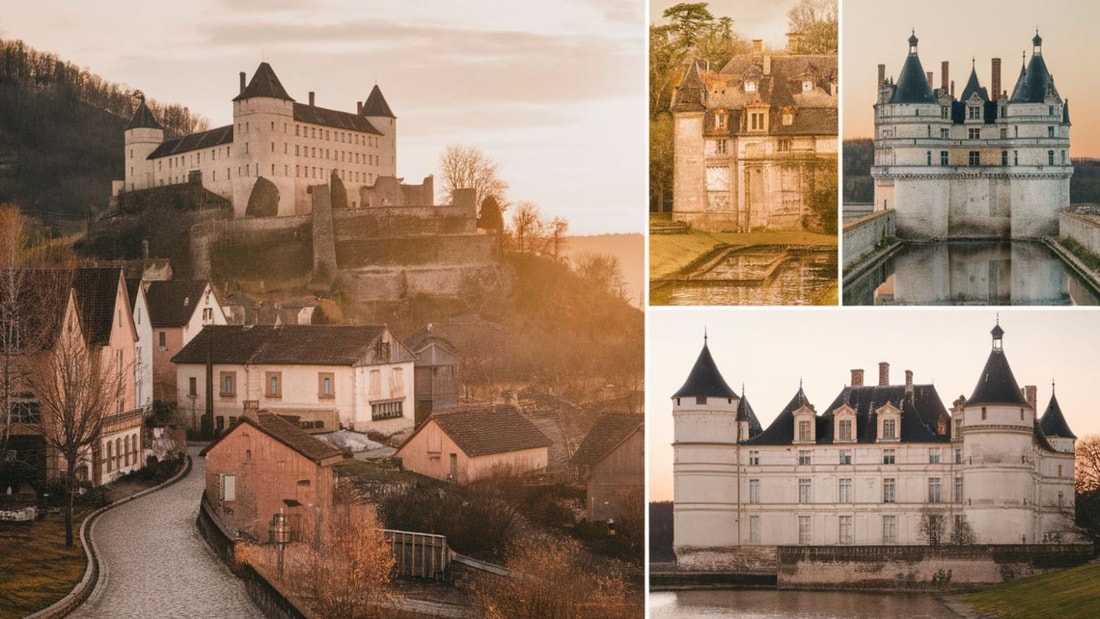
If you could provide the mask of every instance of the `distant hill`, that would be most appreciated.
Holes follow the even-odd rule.
[[[105,205],[111,191],[111,181],[123,177],[123,131],[132,116],[136,102],[131,89],[108,81],[52,54],[35,50],[16,40],[0,40],[0,202],[17,202],[27,214],[40,218],[49,226],[59,220],[84,219],[91,207]],[[167,136],[182,135],[205,126],[205,121],[191,115],[186,108],[147,101],[164,128]]]
[[[563,250],[564,256],[572,260],[581,253],[590,252],[615,256],[619,261],[628,291],[630,303],[636,307],[642,307],[644,286],[644,258],[645,244],[643,234],[625,233],[623,234],[609,234],[585,236],[568,236]]]

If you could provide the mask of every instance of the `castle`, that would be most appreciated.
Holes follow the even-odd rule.
[[[763,429],[747,400],[729,388],[705,344],[684,385],[672,397],[675,462],[674,546],[678,563],[691,567],[737,566],[741,556],[786,546],[872,546],[962,544],[1063,544],[1077,541],[1073,524],[1075,439],[1052,392],[1044,413],[1038,416],[1035,387],[1018,388],[1003,346],[1004,330],[998,325],[992,329],[992,348],[970,398],[960,397],[949,412],[932,384],[915,384],[912,372],[906,371],[904,384],[890,384],[888,363],[880,363],[878,384],[864,385],[863,370],[852,370],[851,381],[820,414],[800,389],[770,425]]]
[[[974,67],[958,99],[946,61],[942,63],[940,88],[933,89],[932,72],[925,73],[917,53],[918,39],[914,33],[908,40],[909,50],[896,83],[885,78],[885,65],[878,65],[878,90],[874,113],[874,160],[873,169],[875,210],[895,209],[898,236],[911,239],[936,239],[976,237],[1028,238],[1057,234],[1057,212],[1070,204],[1069,185],[1073,170],[1069,155],[1070,120],[1068,100],[1062,100],[1042,54],[1042,39],[1036,31],[1031,58],[1021,69],[1012,91],[1002,90],[1001,58],[992,58],[991,89],[981,86]]]
[[[316,106],[314,93],[310,91],[308,104],[299,103],[289,95],[270,65],[263,61],[246,85],[246,73],[240,72],[240,92],[233,100],[233,124],[168,140],[154,115],[142,99],[125,131],[125,180],[115,183],[114,194],[170,185],[197,182],[210,191],[232,202],[235,217],[244,216],[256,183],[261,177],[274,185],[278,193],[278,216],[309,214],[311,201],[307,195],[309,186],[327,184],[334,172],[346,188],[349,207],[380,205],[392,199],[385,197],[395,186],[397,119],[376,84],[364,102],[358,102],[355,114]],[[413,204],[433,204],[430,180],[426,181],[424,194],[412,200]]]
[[[718,72],[701,70],[697,62],[691,62],[674,95],[671,108],[674,120],[673,219],[707,231],[748,231],[756,229],[800,229],[812,215],[810,206],[816,174],[836,176],[838,88],[837,55],[798,54],[797,35],[791,35],[787,53],[764,53],[761,40],[754,40],[752,53],[735,56]]]

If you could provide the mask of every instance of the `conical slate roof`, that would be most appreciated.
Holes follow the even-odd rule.
[[[764,445],[783,445],[792,443],[794,436],[795,427],[793,413],[804,406],[810,405],[801,386],[798,391],[787,405],[764,431],[746,441],[747,444]]]
[[[252,78],[242,93],[233,99],[234,101],[257,97],[267,97],[293,101],[279,80],[269,63],[263,61],[254,73]]]
[[[936,99],[916,52],[917,39],[914,33],[909,39],[911,50],[904,63],[894,92],[889,103],[937,103]]]
[[[975,69],[972,65],[972,70],[969,78],[960,98],[960,101],[968,101],[973,94],[977,93],[983,101],[989,101],[989,97],[985,88],[981,86]]]
[[[703,348],[683,386],[672,396],[673,398],[698,396],[736,398],[736,394],[727,384],[717,368],[705,341]]]
[[[742,396],[738,404],[737,415],[737,421],[747,421],[749,425],[749,431],[748,435],[750,438],[755,436],[762,432],[762,427],[751,406],[748,401],[743,389]]]
[[[1054,86],[1054,81],[1046,65],[1041,52],[1041,44],[1042,40],[1037,33],[1033,40],[1036,49],[1031,58],[1026,69],[1021,75],[1014,89],[1011,101],[1015,103],[1043,103],[1049,91],[1056,99],[1060,98]]]
[[[687,70],[673,97],[671,111],[679,112],[704,111],[705,88],[699,74],[698,63],[693,59],[688,65]]]
[[[1069,427],[1061,410],[1055,395],[1052,390],[1051,398],[1045,411],[1039,421],[1040,428],[1045,436],[1050,437],[1067,438],[1076,439],[1076,436]]]
[[[396,118],[384,97],[377,83],[372,89],[363,107],[363,116],[376,116],[381,117]]]
[[[145,103],[145,99],[142,97],[138,106],[129,124],[127,125],[126,130],[141,128],[162,129],[152,112]]]
[[[997,344],[1005,331],[998,325],[991,331],[994,340],[994,344],[978,382],[971,396],[967,401],[968,406],[980,404],[1004,404],[1030,407],[1029,403],[1025,400],[1010,368],[1002,347]]]

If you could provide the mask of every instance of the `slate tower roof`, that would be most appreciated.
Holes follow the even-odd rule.
[[[969,78],[963,90],[960,101],[968,101],[972,95],[976,93],[984,101],[989,101],[989,97],[986,88],[981,86],[974,66],[972,64],[972,70]]]
[[[1054,80],[1046,65],[1041,52],[1042,39],[1037,32],[1033,40],[1033,54],[1026,69],[1022,71],[1012,94],[1011,103],[1043,103],[1049,93],[1057,100],[1061,100],[1054,85]]]
[[[378,116],[392,118],[396,118],[384,97],[378,85],[375,84],[363,106],[363,116]]]
[[[269,63],[262,61],[244,91],[232,100],[236,101],[256,97],[267,97],[293,101],[279,80]]]
[[[917,54],[917,47],[918,39],[914,32],[909,39],[909,53],[903,65],[897,84],[889,103],[936,103],[936,99]]]
[[[976,386],[971,396],[967,401],[967,405],[988,404],[1004,404],[1031,407],[1023,396],[1009,365],[1003,350],[1003,337],[1004,331],[998,324],[991,331],[993,346],[984,368]]]
[[[1055,395],[1052,387],[1052,393],[1050,401],[1045,411],[1039,421],[1039,425],[1044,435],[1048,437],[1067,438],[1076,439],[1076,436],[1069,427],[1065,419]]]
[[[728,385],[717,368],[706,343],[706,337],[703,347],[687,379],[680,389],[672,396],[673,398],[699,396],[731,398],[737,398],[736,394]]]
[[[139,99],[139,104],[130,122],[126,127],[126,130],[141,128],[162,129],[152,112],[146,104],[143,95]]]
[[[687,70],[680,84],[676,89],[671,106],[671,111],[678,112],[705,111],[705,89],[700,75],[697,61],[693,60],[688,65]]]

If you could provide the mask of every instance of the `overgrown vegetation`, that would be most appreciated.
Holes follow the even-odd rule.
[[[261,176],[256,180],[251,191],[246,208],[245,215],[251,217],[277,217],[280,197],[278,188],[269,180]]]
[[[26,527],[0,528],[0,616],[7,617],[24,616],[46,607],[68,594],[82,578],[86,563],[82,545],[78,543],[72,547],[65,547],[65,524],[60,514],[52,514]]]
[[[843,140],[842,162],[844,179],[843,198],[843,203],[870,203],[874,201],[874,191],[873,180],[870,173],[874,155],[873,139],[867,138]]]
[[[1071,237],[1066,237],[1057,241],[1065,248],[1078,258],[1092,271],[1100,271],[1100,257],[1093,253],[1087,248]]]

